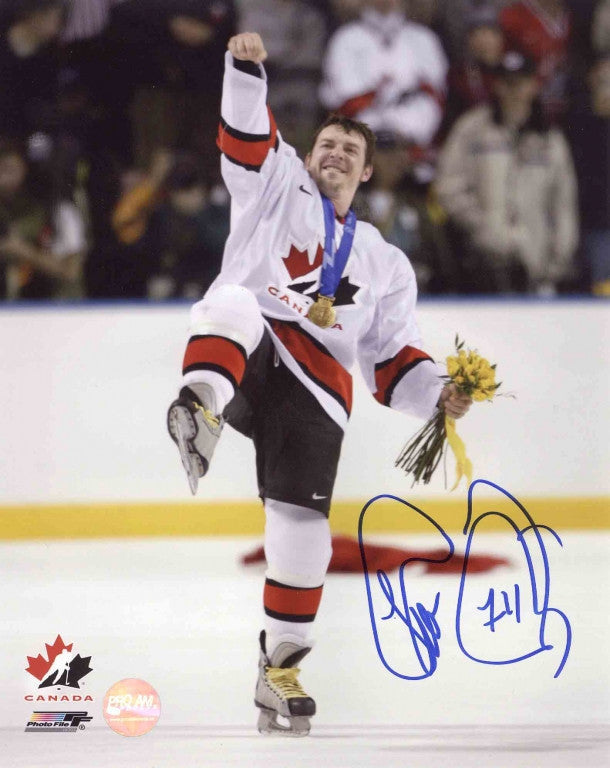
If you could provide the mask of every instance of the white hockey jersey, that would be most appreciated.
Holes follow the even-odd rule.
[[[324,79],[320,89],[321,102],[328,108],[366,122],[373,131],[387,131],[423,147],[431,142],[442,121],[448,64],[440,42],[434,32],[422,25],[407,21],[402,13],[381,14],[373,9],[366,9],[359,20],[344,25],[337,30],[329,42],[323,68]]]
[[[321,194],[293,148],[282,140],[266,104],[267,84],[263,66],[258,77],[235,68],[232,56],[227,52],[218,140],[223,178],[231,195],[231,232],[225,247],[221,272],[209,290],[225,284],[240,284],[254,293],[281,360],[315,396],[325,410],[344,429],[352,406],[352,380],[349,372],[358,358],[367,385],[381,403],[426,418],[432,414],[442,387],[439,370],[429,356],[420,350],[421,342],[414,315],[417,291],[414,272],[405,254],[384,241],[372,224],[357,222],[352,249],[335,297],[336,324],[324,330],[305,317],[319,289],[325,230]],[[344,229],[336,220],[335,235],[337,245]]]

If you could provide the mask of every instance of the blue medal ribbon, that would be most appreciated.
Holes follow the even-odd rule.
[[[325,240],[323,260],[321,272],[319,295],[331,298],[334,297],[350,254],[354,237],[357,218],[353,210],[349,210],[345,219],[343,234],[338,249],[334,250],[335,214],[334,206],[329,198],[321,194],[324,214],[325,232]]]

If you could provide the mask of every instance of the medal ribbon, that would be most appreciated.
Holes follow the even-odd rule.
[[[325,196],[321,194],[323,206],[325,229],[325,238],[324,253],[321,273],[319,295],[330,297],[334,297],[350,254],[354,237],[357,218],[354,212],[350,209],[347,214],[344,225],[343,234],[338,248],[335,253],[334,244],[335,222],[335,211],[333,203]]]

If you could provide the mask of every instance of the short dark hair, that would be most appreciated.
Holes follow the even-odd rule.
[[[314,134],[311,146],[314,146],[320,133],[326,128],[333,125],[338,126],[347,133],[359,133],[365,140],[366,145],[365,156],[365,166],[372,165],[375,151],[376,139],[375,135],[366,123],[358,121],[338,113],[332,113],[326,119],[318,128]]]

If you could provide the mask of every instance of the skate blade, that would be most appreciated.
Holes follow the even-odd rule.
[[[277,721],[278,713],[274,710],[261,708],[259,715],[257,727],[259,732],[263,735],[268,736],[299,737],[307,736],[310,731],[310,721],[308,717],[298,716],[287,718],[289,725],[283,725]]]
[[[180,416],[185,416],[176,409],[173,415],[173,430],[179,451],[182,464],[186,473],[189,485],[192,495],[196,495],[198,487],[198,483],[200,474],[200,461],[195,453],[192,452],[189,446],[188,439],[193,436],[194,429],[188,430],[189,434],[185,434],[185,425],[182,424]]]

